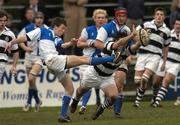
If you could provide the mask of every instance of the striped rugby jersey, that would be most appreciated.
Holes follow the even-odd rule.
[[[167,57],[167,61],[173,62],[176,63],[180,63],[180,40],[179,42],[180,37],[179,36],[180,34],[176,34],[174,30],[172,30],[171,33],[171,44],[169,46],[169,51]]]
[[[149,39],[150,37],[150,41],[148,45],[148,46],[145,47],[141,46],[139,50],[140,55],[142,52],[142,54],[149,53],[156,54],[160,56],[162,56],[162,48],[170,45],[170,31],[169,29],[165,24],[164,22],[163,25],[161,27],[157,27],[154,21],[155,20],[153,20],[149,22],[145,22],[144,24],[138,26],[137,29],[143,28],[147,30],[149,33],[150,31]]]
[[[8,60],[8,52],[7,51],[5,52],[4,53],[5,49],[6,44],[14,39],[15,39],[15,35],[14,34],[10,29],[5,27],[5,28],[0,34],[0,61],[7,62]],[[17,52],[18,50],[18,45],[16,44],[14,44],[11,49],[11,53]]]
[[[119,26],[115,21],[115,20],[112,21],[104,25],[98,30],[98,34],[96,39],[97,39],[105,43],[105,45],[108,45],[108,43],[112,42],[118,34],[119,32],[126,33],[128,35],[129,35],[131,31],[130,30],[128,26],[124,25],[120,27]],[[106,63],[94,66],[95,71],[97,72],[99,76],[107,77],[112,75],[119,67],[125,60],[128,56],[131,51],[128,50],[130,49],[126,49],[131,45],[131,41],[130,40],[126,47],[121,48],[121,50],[119,50],[123,53],[122,56],[122,62],[118,65],[114,65],[111,63]],[[110,51],[106,52],[101,52],[100,56],[99,54],[98,57],[100,57],[110,55],[113,53]]]

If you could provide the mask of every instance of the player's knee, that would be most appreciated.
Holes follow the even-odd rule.
[[[149,76],[145,74],[143,74],[141,81],[141,87],[142,89],[146,89],[147,87],[148,82],[149,80]]]
[[[118,93],[116,94],[117,93],[113,93],[109,95],[109,97],[112,103],[115,102],[116,99],[118,95]]]
[[[143,77],[140,76],[135,76],[134,78],[134,82],[137,87],[139,86],[141,82],[141,78]]]
[[[117,84],[117,88],[119,93],[122,92],[124,87],[124,83],[120,83],[118,86]]]
[[[74,92],[74,87],[70,87],[65,91],[69,94],[67,95],[71,95],[72,96]]]
[[[30,73],[28,79],[30,85],[34,85],[35,83],[36,76],[35,75]]]

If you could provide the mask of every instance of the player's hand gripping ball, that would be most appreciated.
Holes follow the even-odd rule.
[[[140,43],[142,46],[147,46],[149,43],[149,33],[144,29],[138,29],[140,30],[136,30],[136,33]]]

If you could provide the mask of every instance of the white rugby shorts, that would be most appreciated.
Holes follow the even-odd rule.
[[[165,68],[165,70],[163,71],[161,71],[161,67],[163,63],[163,59],[161,59],[156,73],[157,75],[162,77],[166,74],[164,73],[167,72],[173,74],[174,76],[178,76],[177,75],[180,70],[180,64],[179,63],[169,62],[171,61],[166,61]]]
[[[138,71],[142,71],[146,69],[148,69],[154,72],[156,72],[159,64],[159,62],[161,58],[159,55],[153,54],[138,54],[137,57],[136,65],[135,66],[135,70]]]
[[[61,80],[64,76],[66,72],[65,69],[66,63],[67,59],[66,61],[67,56],[65,55],[55,55],[52,54],[48,55],[45,59],[45,63],[49,71],[58,77],[59,80]]]
[[[81,85],[89,89],[90,88],[94,88],[92,87],[99,88],[103,88],[101,89],[105,88],[110,85],[116,85],[115,83],[114,76],[112,75],[108,77],[103,77],[98,75],[96,71],[94,70],[93,66],[89,66],[87,69],[86,71],[85,69],[84,75],[82,80]]]

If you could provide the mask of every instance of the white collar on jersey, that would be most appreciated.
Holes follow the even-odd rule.
[[[166,24],[164,22],[162,26],[160,27],[165,28],[166,28]],[[151,23],[154,23],[152,24],[156,25],[155,22],[155,20],[152,20]]]
[[[172,30],[171,31],[171,36],[176,36],[174,37],[179,38],[180,36],[180,34],[177,34],[174,29]]]

